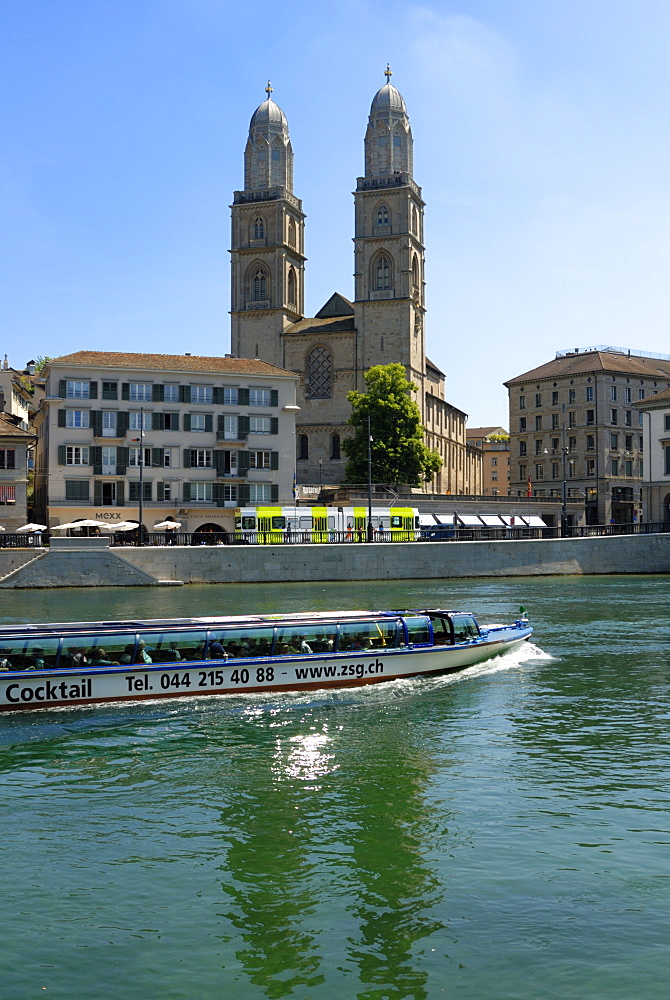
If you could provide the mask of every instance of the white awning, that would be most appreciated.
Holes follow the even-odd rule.
[[[423,514],[419,513],[419,523],[421,527],[434,527],[436,524],[436,520],[433,514]]]
[[[536,515],[525,515],[524,517],[529,527],[546,527],[546,524],[540,516]]]
[[[434,515],[435,519],[439,525],[452,526],[454,525],[454,514],[444,514],[440,513]]]
[[[463,526],[468,527],[482,527],[482,522],[477,515],[457,514],[459,521]]]
[[[504,523],[501,519],[499,515],[483,514],[485,515],[479,515],[480,518],[486,526],[491,527],[502,527]]]
[[[501,518],[505,525],[509,527],[526,527],[527,523],[526,519],[520,515],[516,514],[517,515],[500,515]]]

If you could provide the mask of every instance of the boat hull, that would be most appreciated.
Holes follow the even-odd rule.
[[[432,675],[458,671],[506,652],[530,637],[533,628],[516,623],[508,627],[491,629],[489,635],[475,641],[449,646],[438,646],[315,655],[194,661],[173,666],[165,664],[58,670],[22,671],[0,676],[0,712],[91,706],[107,703],[220,695],[235,695],[355,687],[412,677]]]

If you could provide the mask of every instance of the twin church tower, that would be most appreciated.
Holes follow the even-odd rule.
[[[335,292],[313,319],[304,316],[304,216],[301,200],[293,194],[293,154],[286,116],[271,98],[272,88],[268,82],[266,99],[252,115],[244,159],[244,190],[235,192],[232,213],[231,351],[236,357],[261,359],[299,374],[297,430],[297,479],[303,483],[342,483],[346,460],[340,444],[352,432],[347,423],[350,411],[347,394],[352,388],[365,392],[364,372],[373,365],[400,362],[417,388],[416,399],[427,431],[426,443],[440,452],[444,466],[427,489],[436,492],[477,492],[475,456],[465,442],[465,414],[444,401],[444,375],[426,358],[423,222],[424,201],[413,177],[413,140],[405,103],[399,91],[390,83],[391,70],[387,66],[386,83],[373,98],[365,139],[365,175],[357,179],[355,202],[355,289],[353,302]]]

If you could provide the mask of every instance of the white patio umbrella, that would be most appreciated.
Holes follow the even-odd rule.
[[[16,533],[25,533],[38,532],[46,530],[48,526],[34,523],[29,523],[16,529]]]
[[[106,522],[102,522],[97,520],[91,519],[83,519],[74,522],[69,526],[73,527],[77,527],[86,528],[90,527],[95,528],[101,528],[106,527]]]
[[[122,521],[117,523],[105,523],[104,528],[110,532],[121,531],[128,531],[136,529],[138,526],[137,522]]]
[[[164,529],[167,530],[175,530],[179,529],[183,525],[179,522],[168,520],[161,522],[154,525],[154,530]]]
[[[52,526],[52,531],[64,530],[72,528],[77,527],[79,523],[77,522],[73,522],[69,523],[65,523],[57,525]]]

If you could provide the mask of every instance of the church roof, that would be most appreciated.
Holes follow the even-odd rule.
[[[446,378],[445,373],[440,370],[437,366],[426,357],[425,361],[427,370],[429,369],[431,370],[443,378]]]
[[[268,98],[256,110],[251,118],[250,129],[251,130],[259,126],[267,127],[270,125],[276,125],[284,128],[288,128],[286,116],[282,110],[272,99]]]
[[[334,293],[317,313],[315,318],[331,318],[337,316],[354,316],[354,307],[352,302],[339,293]]]
[[[304,318],[288,326],[284,331],[285,335],[300,334],[298,335],[315,334],[325,335],[345,332],[350,333],[355,332],[354,317],[353,312],[349,315],[336,315],[323,318]]]

